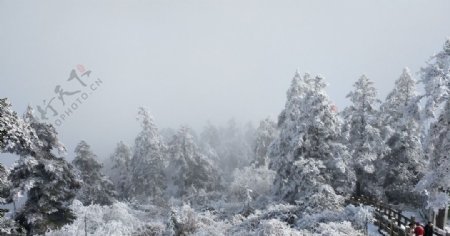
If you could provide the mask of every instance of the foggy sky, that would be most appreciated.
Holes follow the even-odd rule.
[[[349,103],[345,96],[352,88],[354,81],[364,74],[374,81],[381,99],[385,97],[406,65],[415,74],[431,55],[441,49],[443,43],[450,34],[450,1],[400,0],[348,1],[192,1],[12,1],[0,0],[0,97],[9,97],[16,111],[23,112],[28,104],[39,105],[42,100],[54,96],[54,86],[75,86],[74,81],[67,82],[69,72],[80,63],[93,72],[87,80],[91,82],[100,77],[102,85],[57,129],[71,156],[77,141],[86,140],[101,158],[110,154],[118,141],[123,140],[131,145],[140,125],[135,119],[139,105],[149,108],[158,126],[176,128],[185,123],[199,130],[209,121],[215,124],[222,124],[232,117],[242,122],[252,121],[256,127],[258,121],[268,116],[275,118],[284,106],[286,91],[296,70],[323,75],[330,85],[327,91],[340,110]]]

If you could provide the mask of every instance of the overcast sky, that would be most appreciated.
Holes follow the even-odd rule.
[[[286,91],[296,70],[323,75],[329,84],[328,93],[340,110],[349,103],[345,96],[352,88],[354,81],[364,74],[374,81],[382,99],[387,94],[406,65],[415,73],[432,54],[440,50],[444,41],[450,34],[450,1],[419,0],[289,1],[192,1],[188,0],[170,1],[0,1],[0,97],[9,97],[16,111],[23,112],[28,104],[41,105],[44,99],[55,97],[55,88],[58,84],[67,92],[82,91],[74,95],[65,97],[69,106],[74,98],[85,92],[89,95],[57,129],[71,156],[75,144],[82,139],[87,141],[101,157],[109,155],[117,142],[123,140],[131,144],[140,127],[135,119],[139,105],[149,108],[159,127],[177,127],[185,123],[198,130],[209,121],[215,124],[222,124],[232,117],[242,122],[252,121],[256,125],[259,120],[269,116],[276,117],[284,105]],[[75,79],[68,82],[70,71],[81,64],[92,74],[79,78],[88,85],[84,87]],[[103,83],[94,85],[95,91],[89,86],[99,78]],[[55,105],[62,102],[55,98]]]

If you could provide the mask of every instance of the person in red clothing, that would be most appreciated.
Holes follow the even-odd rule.
[[[414,231],[415,235],[416,236],[424,236],[424,229],[420,224],[419,222],[416,222],[416,226]]]

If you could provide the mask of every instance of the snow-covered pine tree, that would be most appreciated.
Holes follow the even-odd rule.
[[[33,150],[29,150],[25,152],[32,154],[29,156],[22,156],[14,167],[9,176],[9,180],[11,183],[11,189],[9,199],[11,201],[22,192],[26,192],[28,196],[26,202],[16,215],[15,219],[23,226],[24,226],[30,235],[45,233],[49,229],[56,229],[70,223],[75,219],[75,215],[69,207],[75,196],[76,191],[79,187],[79,183],[75,176],[72,166],[66,162],[63,158],[55,156],[52,152],[56,149],[60,151],[63,150],[62,145],[58,140],[56,131],[52,125],[48,124],[40,123],[33,117],[31,108],[29,107],[25,115],[25,120],[33,130],[37,137],[32,144]]]
[[[219,177],[216,170],[209,159],[201,153],[190,133],[190,129],[186,127],[182,127],[174,137],[172,141],[169,144],[168,150],[170,163],[167,169],[168,176],[170,179],[171,184],[174,188],[174,192],[171,194],[177,197],[185,197],[193,193],[192,190],[200,190],[211,191],[215,189],[219,181]]]
[[[29,152],[33,152],[33,144],[38,139],[34,131],[30,126],[31,125],[18,117],[16,112],[12,110],[11,105],[7,98],[2,98],[4,99],[0,99],[0,152],[5,152],[12,153],[20,155],[27,155],[32,154]]]
[[[139,108],[138,117],[141,121],[142,130],[135,139],[134,151],[131,163],[133,190],[132,188],[133,196],[140,200],[148,200],[154,198],[158,198],[162,196],[166,185],[165,186],[166,178],[164,172],[164,163],[166,146],[164,144],[156,126],[154,123],[153,119],[149,114],[147,110],[141,107]]]
[[[424,84],[425,90],[426,104],[424,110],[426,117],[438,117],[439,113],[436,114],[437,109],[443,105],[449,98],[450,94],[450,37],[444,44],[442,51],[441,51],[430,58],[426,66],[421,69],[421,77],[420,82]]]
[[[379,112],[376,105],[381,102],[376,98],[377,94],[372,82],[364,75],[358,79],[354,85],[354,91],[350,92],[347,97],[353,103],[343,111],[343,115],[345,122],[343,128],[343,132],[346,139],[348,148],[351,153],[357,178],[356,189],[356,194],[366,194],[373,195],[380,192],[377,179],[375,177],[375,162],[386,150],[386,146],[382,137],[379,125]]]
[[[81,141],[75,148],[75,157],[72,163],[78,171],[79,176],[82,181],[81,188],[78,194],[77,193],[77,198],[85,205],[95,204],[104,205],[110,205],[114,202],[116,194],[114,187],[111,181],[105,176],[101,172],[102,165],[96,160],[97,158],[95,154],[91,150],[89,145],[85,141]]]
[[[219,130],[215,126],[208,122],[208,123],[203,129],[200,135],[200,145],[199,145],[202,151],[209,159],[213,160],[214,163],[219,163],[219,156],[218,151],[220,147],[221,143],[221,139]]]
[[[321,77],[311,78],[307,73],[302,80],[297,72],[287,93],[287,101],[284,109],[279,118],[278,126],[280,134],[271,146],[270,155],[270,167],[277,172],[274,183],[275,187],[275,194],[283,200],[305,206],[312,205],[318,210],[325,208],[332,208],[338,206],[343,198],[337,197],[336,192],[348,194],[352,191],[353,175],[351,169],[347,165],[346,161],[349,157],[346,147],[340,143],[340,123],[324,90],[326,86]]]
[[[269,118],[266,118],[260,122],[259,126],[256,131],[256,137],[254,143],[255,158],[254,163],[256,167],[265,166],[268,161],[268,153],[270,145],[277,136],[277,130],[276,123]]]
[[[287,92],[287,99],[284,110],[280,114],[278,118],[278,124],[279,136],[275,139],[271,148],[269,151],[270,161],[269,167],[277,172],[274,184],[274,191],[276,195],[283,199],[293,202],[300,197],[295,196],[299,194],[298,183],[291,180],[295,172],[291,169],[296,166],[295,162],[299,159],[294,155],[293,150],[295,150],[300,143],[300,137],[304,131],[301,125],[302,121],[300,121],[301,113],[301,104],[306,92],[306,85],[305,80],[309,79],[309,75],[305,74],[304,78],[302,79],[298,71],[297,71],[291,82],[291,84]]]
[[[57,157],[52,154],[36,157],[30,156],[20,158],[17,164],[11,172],[10,177],[12,184],[11,199],[15,198],[20,192],[27,192],[27,199],[25,205],[17,212],[16,219],[21,225],[25,227],[30,235],[42,234],[49,229],[56,229],[72,222],[76,218],[69,206],[75,196],[75,192],[79,187],[79,183],[75,177],[73,168],[62,158]]]
[[[395,83],[395,88],[390,92],[381,107],[381,120],[384,125],[384,136],[387,144],[390,150],[379,163],[377,174],[382,182],[388,200],[406,203],[413,203],[416,199],[417,195],[412,192],[411,186],[415,186],[421,177],[424,170],[425,161],[420,140],[419,115],[419,100],[417,95],[415,86],[416,82],[411,76],[409,71],[406,67],[399,78]]]
[[[119,199],[128,200],[130,196],[131,185],[132,185],[131,179],[132,175],[131,170],[131,161],[132,153],[129,147],[121,141],[117,145],[114,152],[110,157],[111,166],[110,175],[109,175],[114,185],[118,195]]]
[[[419,101],[420,97],[418,95],[416,89],[416,81],[412,77],[408,68],[404,68],[401,75],[395,82],[394,88],[387,96],[380,108],[380,115],[381,121],[384,125],[382,132],[385,139],[387,139],[395,133],[397,127],[404,125],[407,121],[412,120],[417,123],[420,118]]]
[[[434,210],[443,209],[448,207],[450,201],[448,193],[450,190],[450,99],[447,99],[446,103],[442,112],[437,121],[431,126],[429,135],[430,137],[428,148],[426,150],[426,154],[430,160],[429,166],[425,175],[416,186],[416,190],[424,191],[428,197],[428,206]]]

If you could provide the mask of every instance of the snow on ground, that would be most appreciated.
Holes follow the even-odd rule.
[[[369,223],[368,226],[368,235],[371,236],[378,236],[382,235],[378,232],[378,227],[372,223]]]

